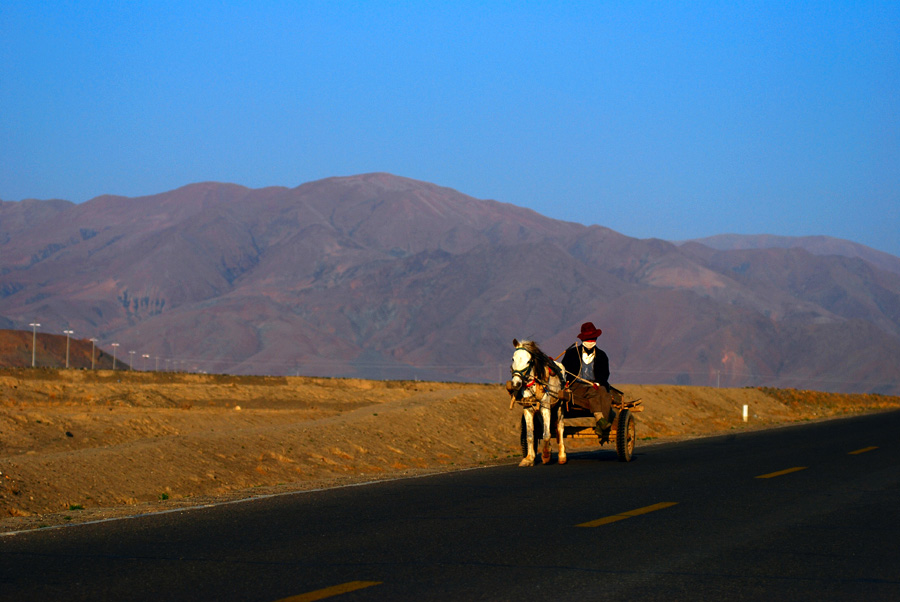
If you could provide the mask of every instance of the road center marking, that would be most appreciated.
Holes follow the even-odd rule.
[[[803,470],[808,467],[801,466],[799,467],[795,467],[775,472],[757,476],[754,478],[761,479],[766,479],[775,477]]]
[[[325,588],[310,592],[281,599],[275,602],[311,602],[366,588],[372,586],[381,584],[383,582],[365,581],[352,581],[345,583]]]
[[[640,515],[670,507],[676,505],[678,502],[662,502],[634,510],[610,516],[576,525],[579,527],[596,527],[626,519],[631,517]]]
[[[848,455],[856,455],[860,454],[874,450],[879,448],[876,446],[869,446],[871,447],[867,447],[853,451],[849,452]]]

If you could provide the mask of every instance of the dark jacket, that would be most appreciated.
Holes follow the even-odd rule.
[[[565,352],[562,362],[566,372],[566,381],[569,385],[580,373],[582,365],[582,345],[577,343],[569,347]],[[609,391],[609,385],[608,381],[610,373],[608,356],[599,347],[595,347],[595,358],[593,362],[594,374],[594,381],[605,386]]]

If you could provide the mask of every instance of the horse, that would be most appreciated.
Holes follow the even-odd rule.
[[[565,384],[564,371],[560,365],[541,351],[534,341],[518,341],[514,338],[513,343],[515,349],[510,367],[511,379],[505,384],[510,397],[510,409],[518,402],[523,408],[523,415],[525,426],[527,451],[519,466],[533,466],[535,461],[534,432],[534,415],[539,407],[543,424],[542,443],[542,463],[547,464],[551,460],[550,441],[551,410],[556,409],[557,416],[558,463],[562,465],[567,462],[564,440],[564,425],[563,406],[560,402],[560,392]]]

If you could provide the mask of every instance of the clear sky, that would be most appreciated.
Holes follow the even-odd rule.
[[[134,196],[163,192],[197,181],[226,181],[252,187],[293,186],[325,177],[382,171],[452,187],[466,194],[526,206],[554,218],[609,227],[627,235],[675,240],[724,233],[837,236],[900,255],[900,2],[603,2],[552,1],[406,2],[121,2],[5,0],[0,4],[0,200],[62,198],[78,202],[106,193]]]

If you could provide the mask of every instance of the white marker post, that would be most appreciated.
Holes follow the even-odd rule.
[[[745,403],[743,406],[743,422],[748,422],[749,414],[749,406]]]

